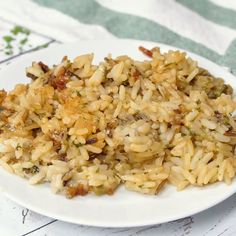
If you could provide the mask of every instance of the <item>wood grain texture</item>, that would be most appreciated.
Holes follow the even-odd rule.
[[[59,221],[37,214],[22,207],[7,199],[2,192],[0,195],[0,235],[8,236],[21,235],[36,235],[43,236],[47,235],[54,236],[66,236],[68,235],[73,236],[81,235],[88,236],[92,235],[101,236],[105,235],[110,236],[125,236],[129,235],[150,236],[158,235],[165,236],[173,235],[180,236],[225,236],[236,235],[236,227],[235,223],[236,215],[236,195],[234,195],[225,201],[216,206],[196,215],[165,224],[155,225],[146,227],[124,228],[103,228],[83,226]]]

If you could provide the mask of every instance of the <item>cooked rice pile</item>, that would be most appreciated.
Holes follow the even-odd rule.
[[[121,56],[113,59],[109,55],[98,66],[92,64],[93,54],[79,56],[72,61],[65,57],[59,65],[50,68],[41,62],[35,62],[26,70],[27,76],[33,79],[28,85],[20,84],[7,94],[3,89],[0,93],[0,163],[3,168],[22,177],[29,179],[30,185],[49,181],[53,191],[63,193],[69,198],[93,192],[98,195],[105,194],[111,194],[123,183],[126,189],[147,194],[157,194],[167,183],[175,185],[179,191],[190,185],[203,186],[220,181],[225,181],[228,185],[235,175],[236,167],[236,118],[232,114],[236,107],[236,103],[232,97],[232,88],[221,79],[215,78],[206,70],[197,66],[197,62],[187,57],[185,53],[177,51],[170,51],[161,55],[159,48],[155,48],[150,51],[141,47],[142,52],[153,58],[146,61],[136,61],[126,56]]]

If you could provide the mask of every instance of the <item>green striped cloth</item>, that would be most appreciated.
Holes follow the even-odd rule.
[[[232,0],[144,0],[37,0],[23,0],[19,1],[9,0],[0,2],[0,16],[13,22],[15,22],[42,34],[62,42],[69,42],[77,40],[112,38],[127,38],[153,41],[163,43],[182,48],[203,56],[221,65],[230,69],[232,73],[236,74],[236,2]]]

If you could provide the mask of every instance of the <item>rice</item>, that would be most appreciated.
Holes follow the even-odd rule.
[[[100,194],[112,194],[122,184],[129,190],[147,194],[157,194],[168,184],[175,185],[178,191],[190,186],[204,186],[217,182],[223,181],[229,184],[235,176],[236,168],[236,117],[232,115],[236,107],[236,103],[232,95],[232,88],[224,83],[223,79],[215,77],[182,52],[172,51],[162,54],[158,48],[151,49],[139,48],[152,59],[139,62],[126,56],[120,56],[114,59],[109,55],[98,65],[92,65],[93,53],[79,56],[71,61],[65,56],[61,63],[50,68],[41,62],[34,62],[25,72],[33,80],[27,85],[18,85],[10,92],[0,91],[0,165],[7,171],[28,179],[30,184],[50,182],[53,193],[61,193],[70,198],[91,193]]]

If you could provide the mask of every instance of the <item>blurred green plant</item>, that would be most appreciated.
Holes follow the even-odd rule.
[[[14,53],[14,48],[13,43],[16,42],[17,44],[18,49],[20,53],[22,52],[24,47],[27,43],[29,41],[28,38],[31,32],[30,30],[21,26],[17,25],[15,27],[10,30],[10,34],[8,35],[3,36],[2,38],[5,44],[4,50],[3,50],[6,55],[13,55]],[[19,35],[23,38],[18,41],[17,40],[17,39],[18,35]],[[31,47],[31,45],[27,45],[30,47]]]

